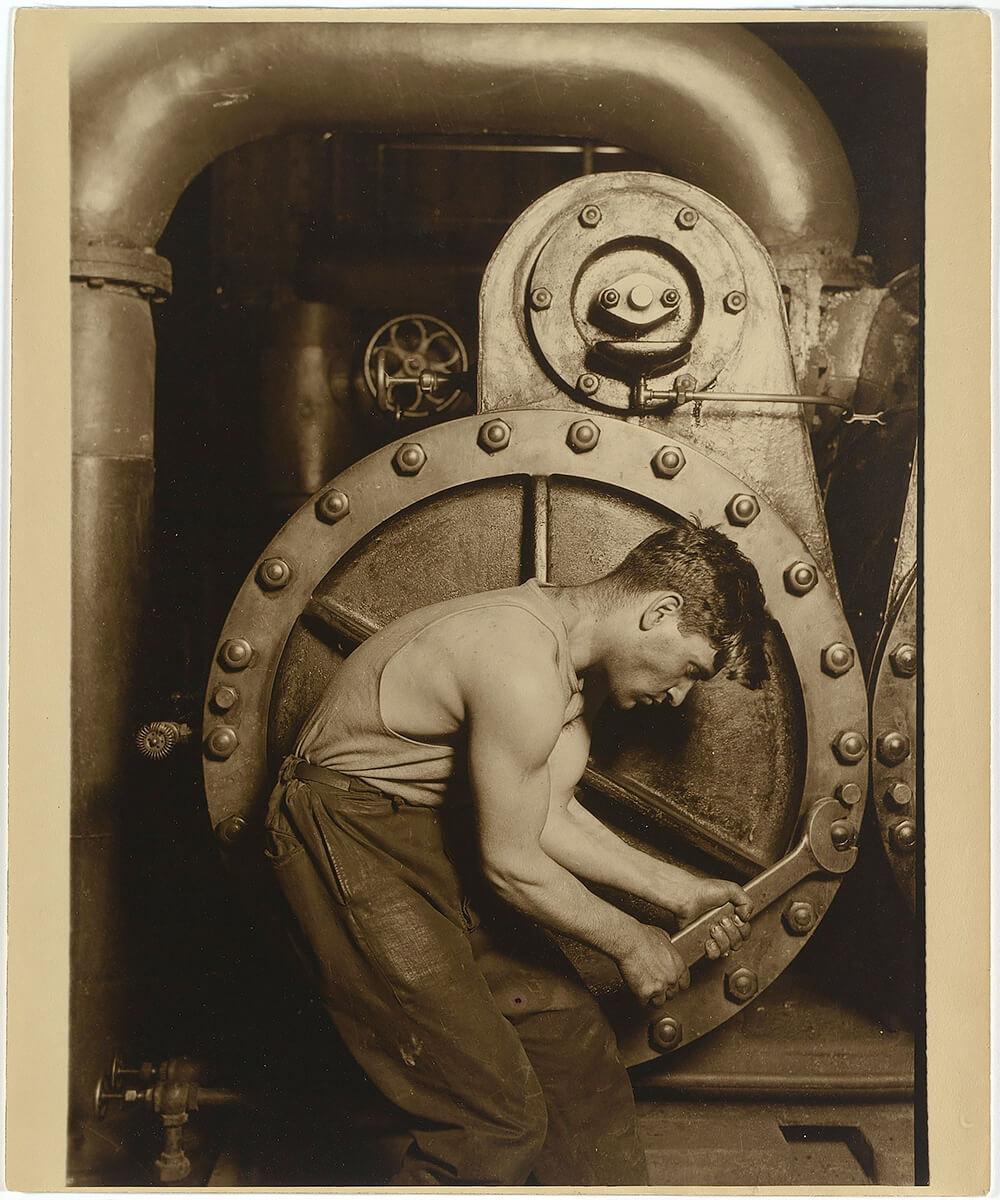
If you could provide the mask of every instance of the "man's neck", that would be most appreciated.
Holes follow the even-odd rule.
[[[555,604],[566,628],[571,661],[574,671],[580,676],[591,670],[599,664],[602,627],[605,615],[591,584],[570,587],[552,586],[546,588],[546,595]]]

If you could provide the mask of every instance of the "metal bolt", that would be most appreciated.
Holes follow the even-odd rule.
[[[854,845],[856,838],[856,829],[848,822],[843,820],[833,821],[830,827],[831,842],[838,851],[845,851]]]
[[[794,936],[803,936],[814,928],[817,920],[816,910],[811,902],[798,900],[787,905],[782,915],[782,920],[788,933]]]
[[[694,228],[698,221],[699,215],[696,211],[691,208],[686,207],[679,210],[675,219],[678,228],[684,230],[689,230]]]
[[[246,819],[240,816],[233,816],[225,819],[216,828],[216,832],[221,841],[227,844],[237,841],[247,825]]]
[[[620,294],[615,288],[607,288],[600,294],[600,304],[604,307],[609,309],[614,307],[620,302]]]
[[[739,291],[734,291],[729,293],[724,297],[723,306],[726,312],[731,314],[735,314],[743,311],[746,306],[747,301],[744,293]]]
[[[897,823],[890,829],[890,836],[893,847],[899,852],[908,852],[913,850],[916,844],[917,836],[915,823],[908,818]]]
[[[744,1003],[754,997],[759,989],[757,974],[749,968],[743,967],[726,973],[724,986],[727,997],[733,1002],[739,1004]]]
[[[104,287],[106,282],[104,278],[96,277],[87,278],[87,286],[93,289],[99,289]]]
[[[207,755],[212,758],[221,761],[229,758],[239,745],[237,733],[233,727],[226,725],[220,725],[213,729],[206,738],[204,745]]]
[[[579,376],[577,382],[577,387],[580,392],[587,396],[592,396],[599,390],[600,382],[599,378],[595,375],[591,373],[584,373]]]
[[[899,809],[907,808],[912,803],[913,797],[912,787],[901,781],[896,781],[888,785],[884,794],[884,801],[888,807]]]
[[[824,648],[821,655],[821,665],[823,672],[833,677],[838,677],[844,675],[853,667],[855,658],[853,649],[844,643],[836,642]]]
[[[728,521],[731,525],[744,527],[749,525],[760,514],[760,505],[756,498],[748,494],[737,494],[730,500],[725,509]]]
[[[350,510],[350,504],[348,496],[343,492],[335,489],[331,489],[320,496],[316,503],[315,510],[318,518],[328,523],[335,523],[347,516]]]
[[[836,796],[842,804],[848,807],[852,807],[862,800],[862,790],[859,784],[852,782],[839,784],[836,789]]]
[[[567,437],[567,443],[571,449],[578,453],[590,451],[597,445],[600,435],[600,430],[596,424],[589,420],[576,421],[570,426]]]
[[[901,763],[910,755],[911,749],[909,738],[897,731],[892,731],[878,737],[876,745],[876,753],[880,761],[889,766],[895,766]]]
[[[510,443],[511,427],[501,419],[494,419],[486,422],[480,427],[477,440],[480,447],[488,453],[494,453],[506,448]]]
[[[222,712],[228,711],[236,702],[238,698],[238,690],[228,685],[219,685],[215,690],[212,697],[212,705],[215,710]]]
[[[666,1016],[659,1019],[650,1026],[649,1035],[652,1046],[661,1051],[669,1051],[677,1047],[683,1039],[683,1030],[681,1022],[673,1017]]]
[[[257,572],[257,582],[265,590],[277,590],[286,586],[290,580],[292,575],[291,569],[286,561],[280,558],[270,558],[262,562]]]
[[[404,443],[397,451],[393,459],[393,465],[398,474],[405,476],[415,476],[423,467],[427,460],[427,455],[420,443]]]
[[[552,295],[548,288],[542,287],[538,287],[531,292],[530,299],[531,307],[537,311],[542,311],[548,309],[552,302]]]
[[[678,392],[687,392],[696,391],[698,386],[696,378],[689,374],[684,374],[677,377],[674,382],[675,388]]]
[[[910,643],[902,643],[891,652],[890,660],[893,671],[897,676],[907,678],[915,675],[917,668],[917,647]]]
[[[867,750],[867,741],[863,734],[857,731],[850,730],[840,732],[834,740],[832,745],[836,757],[846,765],[851,765],[860,761],[864,756]]]
[[[673,478],[679,474],[686,464],[686,459],[681,447],[666,445],[658,450],[651,460],[651,467],[657,476],[663,478]]]
[[[676,289],[668,288],[662,293],[661,302],[665,307],[673,307],[679,303],[680,295]]]
[[[818,580],[818,575],[815,567],[803,561],[795,561],[784,571],[784,579],[786,590],[793,595],[803,596],[813,589]]]
[[[655,298],[652,290],[647,284],[637,284],[630,291],[628,297],[628,304],[633,310],[640,311],[644,311],[651,306]]]
[[[219,659],[223,666],[232,670],[243,670],[249,663],[252,656],[252,647],[246,639],[240,638],[231,638],[224,643],[220,652]]]
[[[583,207],[579,214],[579,223],[586,228],[593,228],[597,226],[602,219],[602,213],[600,208],[595,204],[588,204]]]

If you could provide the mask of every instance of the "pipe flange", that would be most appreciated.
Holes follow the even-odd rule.
[[[107,284],[133,288],[142,296],[154,301],[162,301],[172,294],[172,270],[170,262],[149,250],[100,245],[74,247],[70,265],[71,281],[84,282],[91,288],[100,288]]]

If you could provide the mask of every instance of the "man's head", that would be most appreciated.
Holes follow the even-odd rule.
[[[763,595],[756,569],[729,538],[717,530],[680,520],[658,531],[634,548],[618,567],[593,585],[602,597],[614,632],[604,656],[612,697],[622,708],[668,699],[673,706],[682,702],[693,683],[722,671],[748,688],[756,688],[768,677],[762,642],[766,621]]]

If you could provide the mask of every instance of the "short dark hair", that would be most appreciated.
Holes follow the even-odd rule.
[[[705,527],[679,518],[640,542],[601,582],[620,595],[632,599],[663,589],[676,591],[685,600],[677,624],[683,634],[702,633],[716,649],[716,669],[754,690],[769,676],[762,642],[768,621],[762,589],[756,569],[730,538],[713,527]]]

